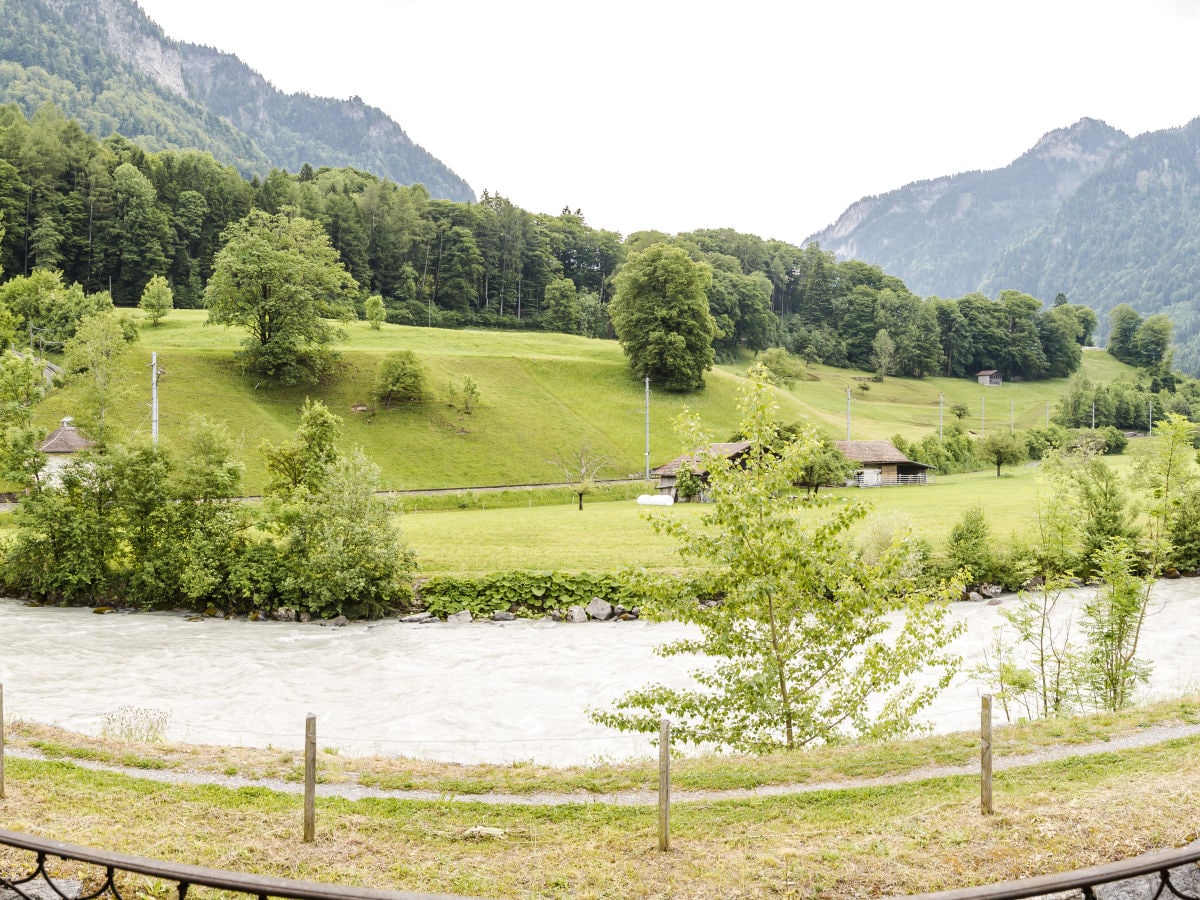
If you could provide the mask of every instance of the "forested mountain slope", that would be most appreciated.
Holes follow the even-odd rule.
[[[807,239],[842,258],[854,258],[873,263],[902,279],[916,294],[954,297],[977,289],[998,255],[1054,215],[1060,205],[1107,162],[1115,151],[1130,140],[1123,132],[1093,119],[1084,119],[1069,128],[1051,131],[1026,153],[1003,169],[968,172],[910,184],[897,190],[857,201],[832,225]],[[1001,288],[1028,289],[1024,285],[1002,284]]]
[[[1166,313],[1175,325],[1176,363],[1188,372],[1200,371],[1200,179],[1200,122],[1199,118],[1181,128],[1148,133],[1136,138],[1112,156],[1107,165],[1073,194],[1048,221],[998,254],[980,284],[987,292],[1011,286],[1048,300],[1060,291],[1098,311],[1103,321],[1114,307],[1125,302],[1144,314]]]
[[[296,171],[304,162],[314,166],[354,166],[402,184],[423,183],[433,197],[465,202],[475,198],[468,184],[407,137],[402,129],[379,110],[361,102],[283,94],[233,56],[169,39],[131,0],[0,0],[0,103],[17,103],[28,116],[45,102],[52,102],[98,137],[118,133],[149,149],[205,150],[247,175],[265,175],[273,166]]]

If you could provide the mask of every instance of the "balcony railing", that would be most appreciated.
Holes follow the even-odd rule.
[[[108,852],[0,829],[0,849],[9,848],[27,852],[15,866],[8,861],[14,854],[4,853],[0,867],[0,897],[10,897],[20,900],[128,900],[144,893],[129,875],[142,875],[161,883],[174,883],[178,900],[185,900],[191,888],[210,888],[265,900],[270,897],[285,900],[464,900],[450,895],[407,892],[335,885],[248,874],[155,860],[124,854]],[[62,873],[69,867],[69,877]]]
[[[0,868],[0,895],[26,900],[126,900],[144,893],[130,876],[139,875],[175,885],[178,900],[185,900],[191,888],[210,888],[265,900],[270,897],[286,900],[465,900],[456,896],[342,886],[239,873],[112,853],[0,829],[0,846],[29,853],[27,864],[9,871],[11,853],[2,853]],[[913,896],[907,900],[1015,900],[1047,896],[1101,900],[1108,897],[1178,898],[1200,900],[1200,841],[1182,848],[1153,852],[1119,862],[1014,881]],[[70,880],[62,874],[64,866],[70,866]]]
[[[1016,900],[1053,895],[1056,900],[1123,898],[1144,898],[1148,900],[1168,900],[1175,897],[1196,900],[1200,895],[1200,841],[1177,849],[1151,852],[1126,860],[1077,870],[982,886],[913,896],[906,900]]]

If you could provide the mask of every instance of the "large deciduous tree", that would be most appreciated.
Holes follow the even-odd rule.
[[[343,266],[320,225],[289,210],[273,215],[256,209],[224,232],[225,245],[215,258],[214,270],[205,291],[209,323],[241,327],[249,333],[242,351],[252,369],[286,384],[316,381],[329,372],[333,356],[330,345],[342,335],[327,319],[346,321],[354,315],[351,303],[357,284]]]
[[[847,530],[867,512],[865,506],[800,494],[793,489],[818,442],[810,433],[781,445],[769,386],[755,379],[743,397],[746,416],[740,429],[751,448],[735,462],[711,454],[704,460],[713,507],[696,525],[673,518],[654,518],[655,527],[676,537],[682,554],[707,566],[724,601],[715,606],[702,606],[691,591],[679,591],[670,580],[653,582],[654,611],[695,626],[700,634],[660,648],[662,655],[695,654],[703,667],[694,672],[695,690],[654,685],[623,696],[612,711],[593,712],[595,720],[624,730],[657,732],[661,715],[672,717],[677,738],[688,743],[713,743],[743,751],[801,747],[854,735],[882,738],[903,734],[915,726],[914,717],[950,679],[958,661],[945,649],[959,629],[949,623],[947,592],[926,590],[913,583],[912,546],[899,537],[873,562],[856,553]],[[694,427],[685,446],[708,446]],[[910,678],[921,672],[926,686],[916,686]]]
[[[711,367],[714,359],[713,340],[717,332],[709,307],[706,292],[712,280],[712,272],[707,264],[694,262],[684,249],[660,243],[630,255],[616,278],[617,293],[609,308],[614,329],[635,374],[667,390],[686,392],[703,388],[703,373]]]

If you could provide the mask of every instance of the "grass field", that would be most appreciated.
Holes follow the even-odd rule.
[[[608,460],[606,475],[614,478],[645,471],[646,455],[644,387],[631,376],[618,343],[558,334],[431,329],[385,325],[375,332],[364,322],[350,323],[339,375],[328,385],[288,388],[273,386],[242,372],[234,357],[242,333],[227,328],[205,326],[203,310],[175,310],[156,328],[145,327],[123,370],[128,390],[117,418],[124,430],[149,433],[149,361],[153,350],[166,374],[160,382],[160,434],[168,445],[186,428],[191,413],[202,413],[229,426],[246,464],[245,492],[257,493],[266,479],[258,444],[288,439],[294,433],[300,404],[309,396],[323,400],[344,422],[343,446],[359,445],[382,469],[384,486],[393,489],[514,484],[560,480],[562,474],[551,461],[584,445]],[[946,422],[951,404],[963,402],[972,410],[965,424],[975,431],[1009,426],[1010,416],[1018,428],[1041,423],[1067,384],[1064,379],[983,389],[969,379],[887,379],[880,384],[863,380],[866,374],[816,365],[809,369],[811,380],[777,392],[783,421],[807,420],[840,439],[846,432],[846,387],[851,388],[851,431],[854,438],[917,437],[938,426],[938,393],[943,394]],[[727,439],[737,426],[736,393],[748,360],[714,369],[703,392],[681,396],[652,391],[650,406],[650,465],[657,466],[683,451],[672,424],[685,405],[698,414],[716,439]],[[430,371],[431,401],[410,409],[376,410],[370,394],[376,366],[384,354],[395,349],[413,349]],[[48,398],[38,410],[38,423],[48,428],[75,411],[76,393],[70,387]],[[1096,381],[1133,376],[1133,371],[1101,352],[1084,354],[1084,372]],[[453,387],[469,374],[481,392],[479,407],[468,416],[454,404]]]
[[[113,744],[18,726],[14,740],[60,758],[49,762],[10,758],[0,814],[11,829],[143,856],[272,875],[378,887],[508,898],[642,898],[875,897],[969,886],[1101,863],[1191,841],[1198,826],[1195,785],[1200,782],[1200,738],[1178,738],[1151,747],[1060,759],[997,773],[993,789],[995,815],[980,816],[978,778],[959,776],[777,796],[675,800],[671,815],[671,851],[656,851],[656,808],[593,802],[602,794],[656,784],[652,765],[560,772],[521,767],[464,768],[399,760],[347,760],[318,753],[322,780],[396,785],[417,784],[441,792],[439,800],[318,798],[316,842],[300,843],[302,798],[257,786],[172,785],[73,765],[70,758],[114,761],[195,772],[214,771],[292,779],[303,760],[290,752]],[[756,758],[713,757],[675,762],[676,790],[816,782],[909,772],[932,763],[969,762],[978,754],[978,737],[966,734],[884,745],[839,747]],[[1195,722],[1194,700],[1124,714],[1042,722],[996,732],[994,749],[1000,756],[1101,739],[1166,722]],[[504,791],[508,782],[519,782],[519,792],[586,790],[561,806],[497,806],[474,802],[461,792]],[[136,877],[123,896],[163,897],[169,886]]]
[[[629,566],[669,569],[683,564],[670,539],[656,533],[647,521],[648,510],[631,500],[586,503],[582,512],[564,492],[558,505],[407,513],[401,520],[406,539],[417,552],[423,573],[477,573],[512,568],[544,570],[603,571]],[[1039,499],[1045,489],[1040,465],[1005,466],[999,479],[993,470],[936,478],[932,484],[874,489],[835,489],[821,492],[837,499],[866,501],[872,508],[872,516],[905,521],[938,552],[944,547],[952,527],[972,504],[983,504],[992,535],[1003,546],[1015,539],[1035,541]],[[679,504],[669,509],[657,509],[653,514],[695,520],[706,511],[703,504]],[[1128,473],[1134,462],[1132,454],[1107,458],[1118,473]],[[486,495],[477,495],[486,504]]]

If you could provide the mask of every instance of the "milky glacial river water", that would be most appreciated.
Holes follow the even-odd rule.
[[[169,711],[168,738],[184,742],[302,748],[306,714],[316,714],[319,744],[350,754],[376,753],[465,762],[530,760],[559,765],[651,755],[649,740],[601,728],[588,721],[587,709],[605,706],[626,691],[655,681],[684,686],[697,660],[657,657],[652,648],[684,633],[681,626],[640,622],[576,624],[533,622],[410,625],[389,621],[336,628],[311,624],[209,620],[193,622],[176,613],[96,615],[85,609],[33,608],[12,600],[0,600],[0,681],[4,687],[5,718],[36,721],[99,734],[106,716],[125,706]],[[1143,637],[1143,657],[1153,663],[1152,681],[1143,696],[1168,697],[1200,687],[1200,578],[1158,582]],[[961,675],[923,716],[938,732],[977,728],[982,685]],[[980,659],[1001,620],[1000,607],[964,602],[953,607],[953,615],[968,625],[956,645],[967,669]]]

